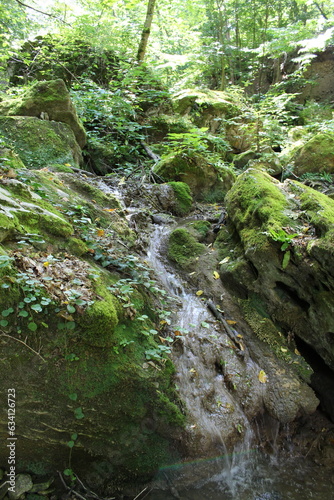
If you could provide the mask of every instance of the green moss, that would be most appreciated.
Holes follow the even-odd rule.
[[[81,240],[77,238],[76,238],[71,237],[66,243],[66,249],[67,249],[73,254],[79,257],[87,253],[88,249],[87,245]]]
[[[115,208],[120,209],[121,207],[119,202],[116,197],[110,194],[109,195],[105,194],[102,190],[89,183],[82,180],[82,179],[72,177],[69,179],[67,179],[71,187],[76,191],[91,201],[94,200],[94,202],[103,207],[108,208]]]
[[[192,235],[184,228],[176,228],[170,235],[168,245],[168,257],[175,262],[182,268],[188,268],[195,262],[197,257],[202,254],[205,250],[205,246],[202,244],[197,242],[193,235]]]
[[[11,168],[15,170],[25,168],[25,166],[22,161],[20,157],[12,150],[8,148],[0,148],[0,165],[3,167],[7,168]]]
[[[34,169],[47,167],[52,163],[62,164],[69,163],[77,166],[81,161],[81,152],[73,133],[69,126],[65,124],[52,121],[46,121],[30,116],[16,116],[8,117],[0,116],[0,131],[13,145],[14,150],[19,156],[26,167]]]
[[[287,225],[292,224],[287,214],[289,207],[289,203],[279,186],[279,182],[266,173],[255,169],[249,169],[240,176],[226,196],[227,209],[239,233],[243,243],[247,249],[254,247],[260,248],[268,245],[268,239],[266,233],[269,229],[278,230]]]
[[[177,215],[183,216],[187,214],[190,210],[192,205],[192,198],[189,186],[183,182],[171,182],[167,183],[173,188],[174,193],[177,200],[177,206],[175,211]]]
[[[93,305],[89,306],[85,311],[83,315],[77,320],[82,329],[81,337],[88,345],[99,347],[109,347],[113,345],[114,341],[113,335],[119,319],[120,307],[115,297],[109,292],[104,284],[100,283],[96,288],[96,292],[103,300],[96,300]]]
[[[257,311],[258,307],[254,307],[254,301],[255,297],[254,296],[249,300],[239,300],[247,322],[260,340],[270,346],[270,348],[277,358],[278,358],[290,365],[303,380],[309,383],[313,371],[303,357],[294,353],[291,348],[283,334],[277,329],[272,321],[267,317],[267,313],[263,308],[263,304],[261,300],[257,303],[260,305],[260,312]],[[293,343],[292,348],[295,349],[295,345]]]
[[[296,181],[289,180],[289,185],[292,191],[297,194],[300,201],[300,210],[307,212],[307,221],[311,223],[315,228],[318,237],[323,239],[328,243],[333,245],[334,231],[334,200],[324,194],[317,191],[308,186],[307,186]]]
[[[294,172],[298,175],[301,175],[307,172],[321,172],[334,173],[334,134],[328,132],[326,133],[320,133],[314,136],[297,150],[294,154],[292,158],[295,164]]]
[[[55,172],[72,173],[74,172],[72,168],[69,166],[64,165],[60,164],[53,164],[49,166],[50,171]]]

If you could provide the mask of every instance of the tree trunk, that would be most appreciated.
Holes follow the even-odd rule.
[[[137,54],[137,61],[139,64],[143,62],[146,52],[148,40],[150,33],[153,17],[156,0],[148,0],[146,16],[144,27],[142,32]]]

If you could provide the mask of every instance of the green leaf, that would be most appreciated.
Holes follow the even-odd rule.
[[[78,397],[77,393],[71,393],[70,395],[69,393],[69,397],[72,401],[76,401]]]
[[[0,320],[0,326],[5,327],[10,323],[6,320]]]
[[[287,265],[288,266],[290,259],[290,255],[291,257],[290,251],[289,251],[285,252],[285,253],[283,257],[282,265],[282,269],[286,269]]]
[[[2,312],[2,316],[5,317],[9,316],[10,314],[14,312],[14,309],[12,308],[8,308],[10,309],[4,310]]]
[[[21,310],[18,314],[19,317],[27,317],[29,314],[27,311],[23,310]]]
[[[72,441],[67,442],[67,446],[71,448],[73,448],[75,444],[74,441],[70,440]]]
[[[37,330],[38,326],[35,322],[30,322],[28,325],[28,329],[34,332],[35,331]]]
[[[79,407],[74,410],[75,418],[77,419],[81,419],[85,417],[84,413],[83,412],[81,407]]]
[[[210,325],[207,323],[203,321],[202,323],[201,321],[201,326],[204,328],[210,328]]]
[[[31,309],[35,311],[36,312],[42,312],[43,310],[43,309],[40,304],[35,304],[31,306]]]
[[[71,305],[67,305],[67,311],[71,314],[76,312],[76,308],[75,307]]]
[[[71,436],[71,440],[75,441],[76,439],[77,441],[78,435],[77,433],[73,433]]]

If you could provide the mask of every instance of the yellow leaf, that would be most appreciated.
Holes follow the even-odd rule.
[[[92,199],[91,202],[93,203],[97,203],[96,200]]]
[[[103,229],[97,229],[97,236],[100,237],[104,236],[105,232]]]
[[[199,296],[203,295],[204,292],[202,290],[198,290],[196,293],[197,296]]]
[[[177,331],[174,331],[175,336],[182,336],[181,332],[179,330],[175,330]]]
[[[299,349],[295,349],[294,353],[299,356],[301,356],[301,353],[297,350]]]
[[[288,352],[288,349],[281,347],[281,351],[285,353]]]
[[[71,167],[71,164],[67,163],[65,163],[64,166]]]
[[[214,279],[219,279],[220,277],[219,273],[216,271],[214,271],[213,275]]]
[[[266,383],[268,380],[266,373],[265,374],[264,370],[260,370],[259,374],[258,375],[258,380],[262,383]]]
[[[112,208],[110,209],[102,209],[105,211],[109,212],[113,212],[117,210],[116,208]]]
[[[122,185],[125,184],[125,177],[122,177],[119,182],[118,185]]]
[[[241,338],[242,340],[243,337],[240,333],[239,335],[238,333],[237,338]]]
[[[233,320],[227,320],[227,322],[229,325],[233,325],[237,324],[237,322]]]
[[[161,325],[167,324],[167,321],[165,320],[161,320],[160,322],[160,326]]]
[[[43,263],[44,268],[45,267],[47,267],[51,264],[47,261]]]

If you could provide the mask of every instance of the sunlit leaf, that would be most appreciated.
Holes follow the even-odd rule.
[[[198,290],[196,293],[197,296],[199,296],[203,295],[204,291],[203,293],[203,290]]]
[[[267,383],[268,379],[268,378],[265,372],[263,371],[265,370],[260,370],[259,374],[258,375],[258,379],[260,382],[261,383]]]
[[[214,279],[219,279],[220,277],[219,273],[216,271],[214,271],[213,274]]]

